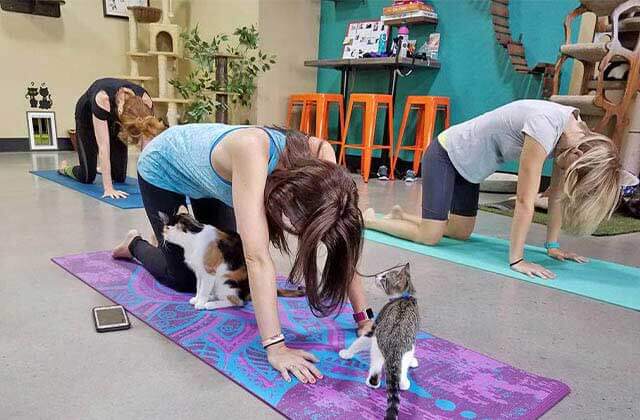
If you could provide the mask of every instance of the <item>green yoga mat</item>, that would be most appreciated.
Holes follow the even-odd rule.
[[[473,235],[468,241],[459,241],[445,238],[436,246],[429,246],[415,243],[367,229],[364,234],[366,239],[421,254],[521,280],[557,289],[635,310],[640,310],[640,269],[595,259],[591,259],[589,263],[581,264],[570,262],[562,262],[548,257],[544,248],[526,245],[525,254],[528,260],[543,265],[554,272],[557,276],[553,281],[529,277],[511,270],[507,264],[509,243],[505,240],[478,235]]]
[[[616,213],[610,219],[603,222],[593,234],[593,236],[612,236],[636,232],[640,232],[640,219]],[[515,200],[507,200],[501,202],[482,205],[478,208],[483,211],[510,217],[513,217],[513,209],[515,205]],[[548,214],[545,210],[536,209],[533,218],[534,223],[546,225],[548,221]]]

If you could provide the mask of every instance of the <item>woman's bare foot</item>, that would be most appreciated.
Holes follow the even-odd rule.
[[[386,219],[400,220],[404,219],[403,218],[404,211],[401,206],[395,204],[392,208],[390,213],[385,216]]]
[[[129,246],[132,241],[135,237],[139,236],[139,232],[134,229],[128,232],[124,240],[113,249],[112,253],[112,257],[118,259],[132,259],[133,257],[129,250]]]
[[[70,166],[67,160],[63,160],[60,164],[58,171],[59,174],[64,174],[67,168]]]
[[[375,220],[376,216],[375,214],[375,210],[372,208],[367,208],[363,213],[363,219],[366,226],[368,223],[369,222]]]

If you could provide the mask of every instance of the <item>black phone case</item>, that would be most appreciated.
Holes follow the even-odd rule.
[[[97,333],[99,333],[115,331],[124,330],[130,329],[131,324],[126,311],[123,307],[124,316],[127,323],[127,325],[120,326],[106,327],[99,327],[98,324],[96,315],[95,310],[103,307],[93,307],[92,310],[92,317],[94,321],[94,325]]]

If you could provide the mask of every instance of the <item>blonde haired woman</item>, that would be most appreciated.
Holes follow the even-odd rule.
[[[128,81],[110,78],[95,80],[78,100],[75,111],[79,165],[71,166],[64,160],[58,172],[86,184],[92,184],[96,178],[98,162],[100,164],[104,193],[103,197],[108,197],[116,199],[126,197],[128,193],[114,189],[113,182],[120,183],[126,181],[126,175],[128,156],[127,144],[138,144],[142,148],[156,135],[164,129],[164,125],[154,116],[152,100],[144,88]]]
[[[609,218],[615,209],[620,193],[621,168],[616,147],[607,136],[591,132],[581,120],[577,109],[541,100],[519,100],[447,129],[432,143],[423,157],[423,189],[422,218],[407,214],[397,205],[385,219],[376,219],[374,209],[368,209],[364,215],[366,227],[420,243],[434,245],[444,236],[464,240],[468,239],[475,226],[479,194],[479,183],[498,169],[499,165],[509,160],[519,160],[519,168],[516,203],[510,237],[509,265],[514,270],[528,275],[552,280],[554,273],[540,265],[524,260],[524,245],[532,219],[544,161],[551,156],[555,158],[549,193],[549,220],[545,245],[549,256],[559,260],[572,260],[579,263],[588,262],[586,258],[562,249],[558,242],[561,226],[566,232],[584,235],[592,233],[604,219]]]

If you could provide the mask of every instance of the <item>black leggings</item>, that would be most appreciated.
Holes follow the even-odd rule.
[[[135,238],[129,246],[130,253],[162,284],[180,292],[196,292],[196,278],[191,269],[185,264],[183,249],[177,245],[164,242],[163,237],[163,224],[157,213],[162,212],[168,215],[176,214],[179,207],[186,204],[186,196],[157,187],[147,182],[138,173],[138,179],[141,195],[148,218],[158,241],[159,246],[155,247],[139,237]],[[224,231],[236,231],[235,217],[232,209],[220,201],[212,198],[194,199],[190,199],[194,217],[202,223],[212,225]]]
[[[77,151],[79,159],[79,165],[72,168],[73,177],[81,183],[90,184],[94,182],[97,172],[97,163],[99,151],[95,135],[93,124],[86,121],[76,117]],[[128,154],[127,145],[118,139],[118,129],[110,127],[109,131],[110,141],[110,152],[111,174],[113,182],[118,183],[125,183],[126,177]]]

